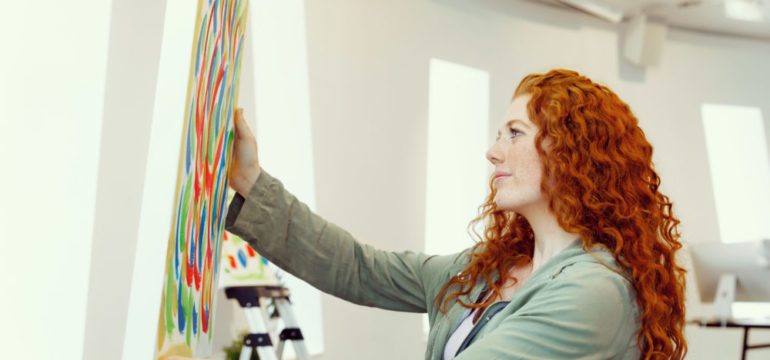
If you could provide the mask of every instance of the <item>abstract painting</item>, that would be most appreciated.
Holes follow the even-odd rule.
[[[223,288],[237,286],[279,286],[280,284],[269,264],[267,260],[259,254],[246,242],[237,236],[226,231],[222,249],[222,255],[221,274],[218,287]]]
[[[246,28],[247,0],[198,0],[198,5],[192,49],[182,140],[172,222],[169,235],[155,356],[157,360],[171,355],[208,356],[212,354],[212,328],[219,271],[221,246],[225,232],[224,227],[227,197],[227,172],[233,141],[233,116],[238,97],[240,62]]]

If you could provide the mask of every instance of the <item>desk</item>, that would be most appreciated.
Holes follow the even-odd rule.
[[[747,351],[754,349],[765,348],[770,348],[770,343],[750,345],[748,343],[748,334],[750,329],[755,328],[759,328],[770,329],[770,320],[765,321],[743,320],[731,320],[723,324],[719,321],[694,320],[689,322],[704,327],[729,328],[743,328],[742,355],[740,360],[745,360]]]

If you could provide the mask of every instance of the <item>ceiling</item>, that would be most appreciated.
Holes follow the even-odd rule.
[[[763,20],[759,22],[742,21],[729,18],[725,15],[725,1],[731,0],[534,0],[534,1],[593,14],[603,18],[609,22],[608,17],[596,14],[610,14],[626,20],[636,15],[643,13],[650,19],[657,19],[666,23],[670,26],[679,28],[744,37],[770,40],[770,0],[733,0],[759,4],[763,10]]]

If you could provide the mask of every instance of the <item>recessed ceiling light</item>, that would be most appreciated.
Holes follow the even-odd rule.
[[[759,22],[764,20],[763,7],[764,3],[763,0],[725,0],[725,13],[728,18],[744,21]]]

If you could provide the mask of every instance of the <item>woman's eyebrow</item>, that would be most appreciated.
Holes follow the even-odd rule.
[[[506,127],[509,127],[515,123],[519,123],[528,128],[529,128],[529,125],[522,120],[518,119],[511,119],[506,123]]]

